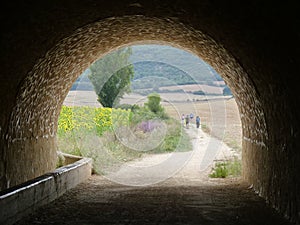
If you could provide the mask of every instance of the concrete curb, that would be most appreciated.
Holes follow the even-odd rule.
[[[31,213],[38,208],[54,200],[62,195],[67,191],[90,177],[92,169],[92,160],[88,158],[83,158],[71,164],[59,168],[52,172],[48,173],[19,185],[0,192],[0,224],[5,225],[10,225],[16,222],[25,216]]]

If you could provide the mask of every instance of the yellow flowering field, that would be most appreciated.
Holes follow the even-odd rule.
[[[101,136],[104,132],[113,128],[124,125],[129,124],[131,116],[131,112],[130,110],[106,108],[99,108],[84,106],[63,106],[59,117],[58,126],[58,135],[62,135],[68,132],[76,130],[95,131]]]

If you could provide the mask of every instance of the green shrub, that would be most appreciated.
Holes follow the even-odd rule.
[[[228,172],[227,163],[225,162],[220,162],[216,163],[212,173],[209,176],[212,178],[226,178],[228,176]]]
[[[212,173],[209,174],[209,177],[214,178],[225,178],[230,176],[233,177],[237,177],[241,175],[242,167],[241,162],[239,159],[235,158],[232,160],[230,160],[221,162],[217,162],[212,170]]]
[[[114,108],[128,110],[134,111],[140,108],[141,107],[135,104],[131,105],[132,104],[120,104],[118,105]]]
[[[166,121],[167,127],[167,132],[162,143],[156,148],[149,152],[152,153],[158,153],[171,152],[175,151],[178,152],[187,151],[191,151],[193,147],[189,137],[185,130],[183,130],[181,124],[176,120],[172,118],[171,120],[171,118]]]
[[[160,95],[156,93],[152,93],[152,94],[147,95],[148,101],[146,104],[145,102],[145,106],[149,108],[150,111],[156,114],[158,114],[160,112],[164,111],[163,107],[160,104],[161,99]]]
[[[111,108],[75,107],[71,107],[63,106],[59,119],[58,126],[58,146],[60,151],[70,154],[80,156],[89,157],[93,159],[93,168],[96,173],[104,173],[118,167],[123,163],[139,157],[144,153],[160,153],[176,151],[187,151],[192,150],[192,145],[188,136],[182,128],[181,124],[177,120],[168,118],[162,107],[155,113],[147,107],[141,107],[135,106],[130,110]],[[138,150],[131,148],[136,146]],[[122,133],[121,137],[117,135]],[[129,145],[125,145],[128,141]],[[143,144],[141,140],[144,140]]]

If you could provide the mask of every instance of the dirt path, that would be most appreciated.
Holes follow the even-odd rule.
[[[123,164],[118,171],[104,175],[111,181],[125,185],[136,186],[145,186],[163,182],[172,177],[176,181],[174,185],[183,182],[187,184],[197,182],[198,184],[209,182],[208,175],[210,173],[214,160],[220,160],[232,158],[233,153],[229,147],[218,139],[209,136],[200,129],[197,129],[193,123],[188,129],[184,128],[190,136],[193,146],[193,151],[185,152],[177,152],[151,155]]]
[[[233,225],[237,224],[250,225],[287,225],[291,224],[281,217],[272,209],[266,206],[265,201],[259,197],[249,188],[249,184],[245,183],[238,178],[232,179],[214,179],[208,178],[212,161],[217,158],[221,159],[229,157],[233,154],[226,145],[195,128],[191,128],[187,130],[192,139],[194,147],[192,152],[180,152],[172,154],[164,154],[147,157],[141,160],[128,163],[117,172],[109,177],[93,175],[89,179],[50,204],[38,210],[33,214],[20,221],[16,225],[35,224],[83,225],[102,224],[125,224],[152,225],[156,224],[189,225],[200,224]]]

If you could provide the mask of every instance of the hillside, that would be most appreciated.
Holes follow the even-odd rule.
[[[160,45],[136,45],[132,47],[132,54],[129,60],[133,63],[135,72],[135,79],[139,79],[143,77],[152,76],[163,76],[173,80],[178,84],[206,83],[208,82],[212,83],[214,81],[222,80],[222,78],[217,74],[215,70],[197,56],[186,51],[176,48],[170,46]]]
[[[161,45],[136,45],[132,47],[132,54],[130,57],[130,61],[134,67],[134,78],[132,82],[132,88],[133,90],[149,88],[155,88],[157,89],[161,87],[188,84],[197,84],[218,85],[217,82],[223,80],[215,71],[215,70],[198,57],[186,51],[169,46]],[[75,82],[71,90],[93,90],[93,86],[87,76],[90,72],[88,68]]]

